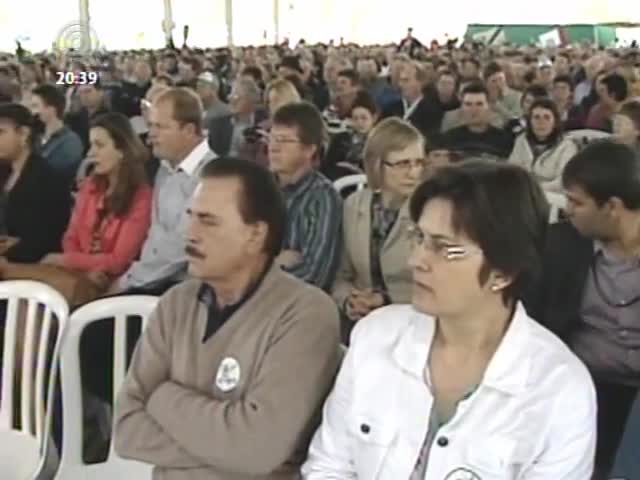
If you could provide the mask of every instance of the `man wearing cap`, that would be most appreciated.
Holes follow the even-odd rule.
[[[229,106],[220,99],[218,94],[220,86],[219,81],[216,75],[209,71],[204,71],[197,78],[196,90],[202,102],[204,111],[204,125],[208,126],[213,119],[232,114],[231,113]]]

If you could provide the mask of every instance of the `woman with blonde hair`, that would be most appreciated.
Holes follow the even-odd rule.
[[[289,80],[278,78],[268,84],[264,93],[264,102],[267,108],[268,117],[261,121],[254,127],[249,129],[249,132],[244,132],[250,140],[251,150],[247,152],[246,157],[255,159],[256,163],[266,166],[269,166],[268,153],[268,134],[271,128],[271,120],[278,109],[287,104],[300,102],[302,99],[294,85]]]
[[[269,117],[271,118],[278,109],[284,105],[301,101],[301,97],[293,83],[285,79],[279,78],[271,82],[267,87],[265,91],[265,103],[267,104],[269,111]]]
[[[343,253],[341,264],[332,295],[344,314],[343,331],[345,338],[355,322],[372,311],[387,304],[408,302],[411,297],[411,274],[407,263],[410,247],[410,242],[407,230],[410,224],[407,200],[423,177],[426,165],[424,138],[418,130],[408,123],[397,118],[389,118],[377,125],[368,136],[363,155],[368,187],[349,196],[345,201],[343,219]]]

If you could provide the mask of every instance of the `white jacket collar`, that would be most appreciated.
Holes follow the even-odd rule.
[[[529,343],[531,321],[520,301],[517,306],[512,320],[501,342],[491,360],[486,370],[482,381],[482,385],[510,394],[516,394],[525,390],[530,368],[532,351]],[[435,332],[435,318],[420,313],[411,308],[412,316],[393,347],[392,356],[401,368],[411,374],[422,379]]]

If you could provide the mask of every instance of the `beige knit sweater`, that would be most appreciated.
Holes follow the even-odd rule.
[[[260,287],[238,311],[206,342],[202,342],[207,316],[207,307],[196,298],[202,282],[189,281],[179,285],[162,297],[136,349],[127,378],[119,394],[116,406],[115,450],[123,457],[154,464],[154,480],[216,480],[293,479],[299,477],[299,466],[304,461],[310,438],[318,424],[321,407],[332,386],[339,362],[339,320],[335,304],[325,293],[273,267],[266,275]]]

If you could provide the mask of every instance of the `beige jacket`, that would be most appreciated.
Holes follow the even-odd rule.
[[[266,479],[289,480],[299,478],[299,467],[305,459],[310,438],[318,424],[322,405],[332,386],[339,362],[339,317],[334,302],[323,292],[273,267],[255,292],[215,334],[203,343],[208,308],[197,297],[202,282],[193,280],[180,284],[162,297],[137,347],[127,376],[116,402],[115,449],[121,456],[155,465],[153,480],[245,480]]]
[[[501,98],[496,101],[495,105],[493,105],[493,109],[501,119],[505,123],[514,118],[520,118],[523,114],[521,105],[522,93],[508,88],[507,90]]]
[[[341,308],[346,299],[354,288],[359,289],[372,288],[370,254],[372,190],[364,189],[349,196],[344,204],[343,225],[343,252],[340,267],[333,291],[333,297]],[[381,264],[383,274],[390,298],[395,303],[411,303],[412,274],[408,264],[410,249],[410,240],[408,234],[408,230],[411,224],[407,203],[400,211],[397,220],[383,245],[381,253]]]
[[[512,153],[508,160],[510,163],[517,164],[533,174],[545,191],[556,193],[563,193],[562,180],[562,173],[566,164],[578,151],[576,144],[570,139],[566,137],[562,139],[552,148],[544,152],[534,161],[534,156],[527,139],[526,132],[517,137]]]

